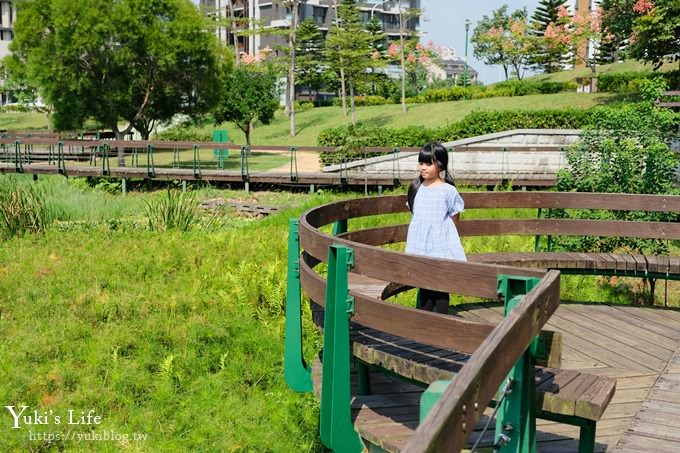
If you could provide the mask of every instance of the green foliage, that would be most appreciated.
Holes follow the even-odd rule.
[[[155,231],[174,229],[185,232],[191,230],[198,220],[195,211],[196,204],[195,195],[189,192],[184,192],[170,189],[166,191],[164,196],[150,201],[145,201],[146,207],[146,213],[150,230]]]
[[[187,0],[162,0],[151,2],[144,0],[125,0],[114,2],[102,2],[95,0],[26,0],[21,3],[21,11],[14,25],[14,38],[11,44],[12,53],[30,85],[38,87],[43,98],[54,107],[53,121],[56,128],[61,130],[78,129],[90,117],[121,135],[135,127],[144,135],[153,122],[169,120],[175,113],[200,114],[212,107],[218,71],[216,39],[205,27],[203,18],[195,6]],[[120,122],[127,123],[121,131]]]
[[[180,141],[187,141],[206,142],[211,141],[212,138],[210,132],[206,130],[193,127],[181,126],[167,128],[161,132],[154,134],[154,139],[157,140]]]
[[[680,4],[677,0],[656,0],[650,3],[653,7],[648,11],[635,11],[639,13],[634,21],[631,51],[632,56],[653,64],[654,68],[658,68],[666,61],[680,61]]]
[[[513,129],[534,128],[578,128],[590,123],[591,111],[572,109],[563,110],[532,110],[494,111],[480,111],[469,114],[461,121],[439,128],[412,127],[400,128],[385,128],[360,124],[352,126],[324,129],[318,136],[319,146],[330,146],[341,147],[341,151],[320,154],[320,160],[325,166],[359,158],[376,156],[372,153],[365,154],[359,149],[363,146],[378,147],[418,147],[430,141],[451,141],[469,137]]]
[[[14,178],[1,177],[0,182],[0,239],[6,240],[12,237],[22,235],[26,233],[41,233],[52,224],[56,216],[54,208],[47,203],[44,191],[34,185],[18,183]]]
[[[354,100],[355,106],[370,106],[383,105],[394,102],[381,96],[372,95],[367,96],[355,96]],[[335,97],[331,103],[335,106],[340,106],[341,102],[340,98]]]
[[[528,64],[535,68],[540,70],[545,73],[550,73],[560,71],[567,59],[567,54],[564,48],[548,46],[542,39],[547,28],[550,23],[557,23],[558,19],[557,11],[560,6],[566,6],[566,0],[540,0],[531,18],[531,34],[537,38],[533,44],[532,51],[528,58]]]
[[[241,65],[228,74],[223,80],[219,103],[214,113],[214,119],[217,124],[226,121],[232,122],[245,133],[247,145],[251,144],[250,135],[254,120],[266,125],[271,122],[278,107],[278,99],[276,95],[276,80],[273,71],[269,68],[260,68]]]
[[[317,91],[323,86],[324,80],[323,55],[325,43],[321,31],[313,18],[309,17],[299,24],[296,34],[297,45],[296,49],[295,72],[296,85],[307,87],[310,91]]]
[[[579,141],[569,149],[566,156],[569,167],[558,174],[558,191],[658,194],[676,193],[674,175],[677,164],[674,154],[665,141],[668,130],[663,130],[670,124],[663,110],[639,105],[637,108],[624,108],[617,111],[601,109],[593,118],[594,127],[584,131]],[[624,250],[629,252],[663,254],[668,254],[668,243],[658,240],[617,237],[576,237],[559,237],[554,240],[557,248],[574,251],[607,252]],[[586,219],[672,221],[675,215],[660,213],[579,210],[574,212],[555,211],[551,214],[556,217]]]
[[[491,17],[485,15],[478,23],[473,32],[471,39],[474,55],[488,65],[499,64],[503,67],[507,81],[509,77],[508,71],[512,67],[517,77],[522,79],[522,68],[529,54],[532,38],[527,34],[528,24],[528,16],[526,8],[520,9],[508,14],[508,5],[505,4],[493,11]]]
[[[628,71],[613,73],[603,73],[598,76],[598,91],[605,92],[615,92],[620,93],[639,92],[644,80],[663,79],[670,86],[679,86],[680,82],[680,70],[662,72],[642,71]]]

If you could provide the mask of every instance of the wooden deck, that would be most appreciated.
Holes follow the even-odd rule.
[[[679,452],[680,448],[680,384],[680,311],[641,307],[600,304],[578,304],[562,303],[546,326],[563,334],[563,368],[575,369],[593,374],[605,375],[617,378],[617,389],[613,399],[597,426],[597,447],[599,451],[614,451]],[[548,452],[577,451],[577,442],[572,439],[578,435],[578,428],[538,420],[539,450]],[[498,322],[501,318],[502,306],[471,305],[458,308],[457,315],[470,319]]]
[[[561,332],[563,336],[562,368],[617,378],[617,387],[614,397],[597,426],[596,451],[649,452],[680,452],[680,346],[680,310],[600,304],[563,303],[548,322],[547,329]],[[356,396],[352,402],[353,417],[363,425],[362,436],[381,445],[388,451],[400,451],[418,424],[418,405],[422,389],[379,373],[373,373],[373,395]],[[537,420],[538,452],[578,452],[578,427]],[[489,304],[471,304],[451,308],[456,315],[471,320],[497,323],[502,317],[502,306]],[[493,422],[478,447],[491,447],[493,443]],[[476,441],[486,420],[482,420],[470,438],[470,445]],[[378,286],[371,291],[365,287],[363,292],[378,292]],[[436,357],[438,351],[423,351]],[[404,403],[404,393],[411,395]],[[395,429],[394,421],[402,425]],[[315,368],[320,375],[320,365]]]

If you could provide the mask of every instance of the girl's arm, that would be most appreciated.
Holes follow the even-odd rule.
[[[457,213],[452,216],[451,217],[452,220],[457,230],[459,227],[459,221],[460,213]]]

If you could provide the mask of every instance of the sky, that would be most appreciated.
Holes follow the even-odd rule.
[[[530,17],[538,4],[538,0],[449,0],[421,0],[421,6],[423,13],[421,20],[421,31],[425,33],[420,42],[426,43],[431,39],[438,46],[454,48],[457,56],[464,57],[465,51],[465,30],[464,25],[466,18],[471,21],[468,38],[470,38],[477,23],[484,15],[491,16],[492,11],[507,3],[511,12],[526,6]],[[468,64],[479,73],[479,80],[486,84],[504,80],[504,74],[500,65],[488,66],[475,58],[472,51],[472,44],[468,41]]]

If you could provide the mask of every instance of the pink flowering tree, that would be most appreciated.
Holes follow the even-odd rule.
[[[589,59],[588,52],[588,44],[593,45],[602,38],[601,33],[601,25],[602,11],[598,8],[596,11],[586,12],[571,13],[563,6],[558,9],[558,19],[557,23],[550,23],[544,33],[544,37],[549,48],[565,48],[570,50],[574,56],[575,64],[582,63],[590,67],[594,74],[595,70],[594,62]]]
[[[471,41],[473,45],[473,52],[476,57],[488,64],[494,65],[498,64],[503,66],[506,80],[508,79],[510,70],[521,80],[523,74],[523,70],[532,52],[535,37],[529,33],[528,16],[526,8],[515,11],[508,15],[508,5],[504,5],[492,13],[491,17],[484,16],[474,29]]]
[[[409,41],[405,41],[404,50],[404,55],[405,61],[404,68],[409,85],[409,94],[414,95],[421,91],[427,83],[427,67],[439,60],[439,55],[437,47],[432,40],[424,45],[416,41],[413,40]],[[397,42],[392,42],[387,50],[387,56],[390,61],[397,62],[400,60],[401,52],[401,45]]]
[[[653,64],[654,69],[658,68],[665,62],[680,61],[680,2],[676,0],[637,0],[633,6],[633,11],[636,16],[634,20],[632,33],[629,39],[632,56]]]

